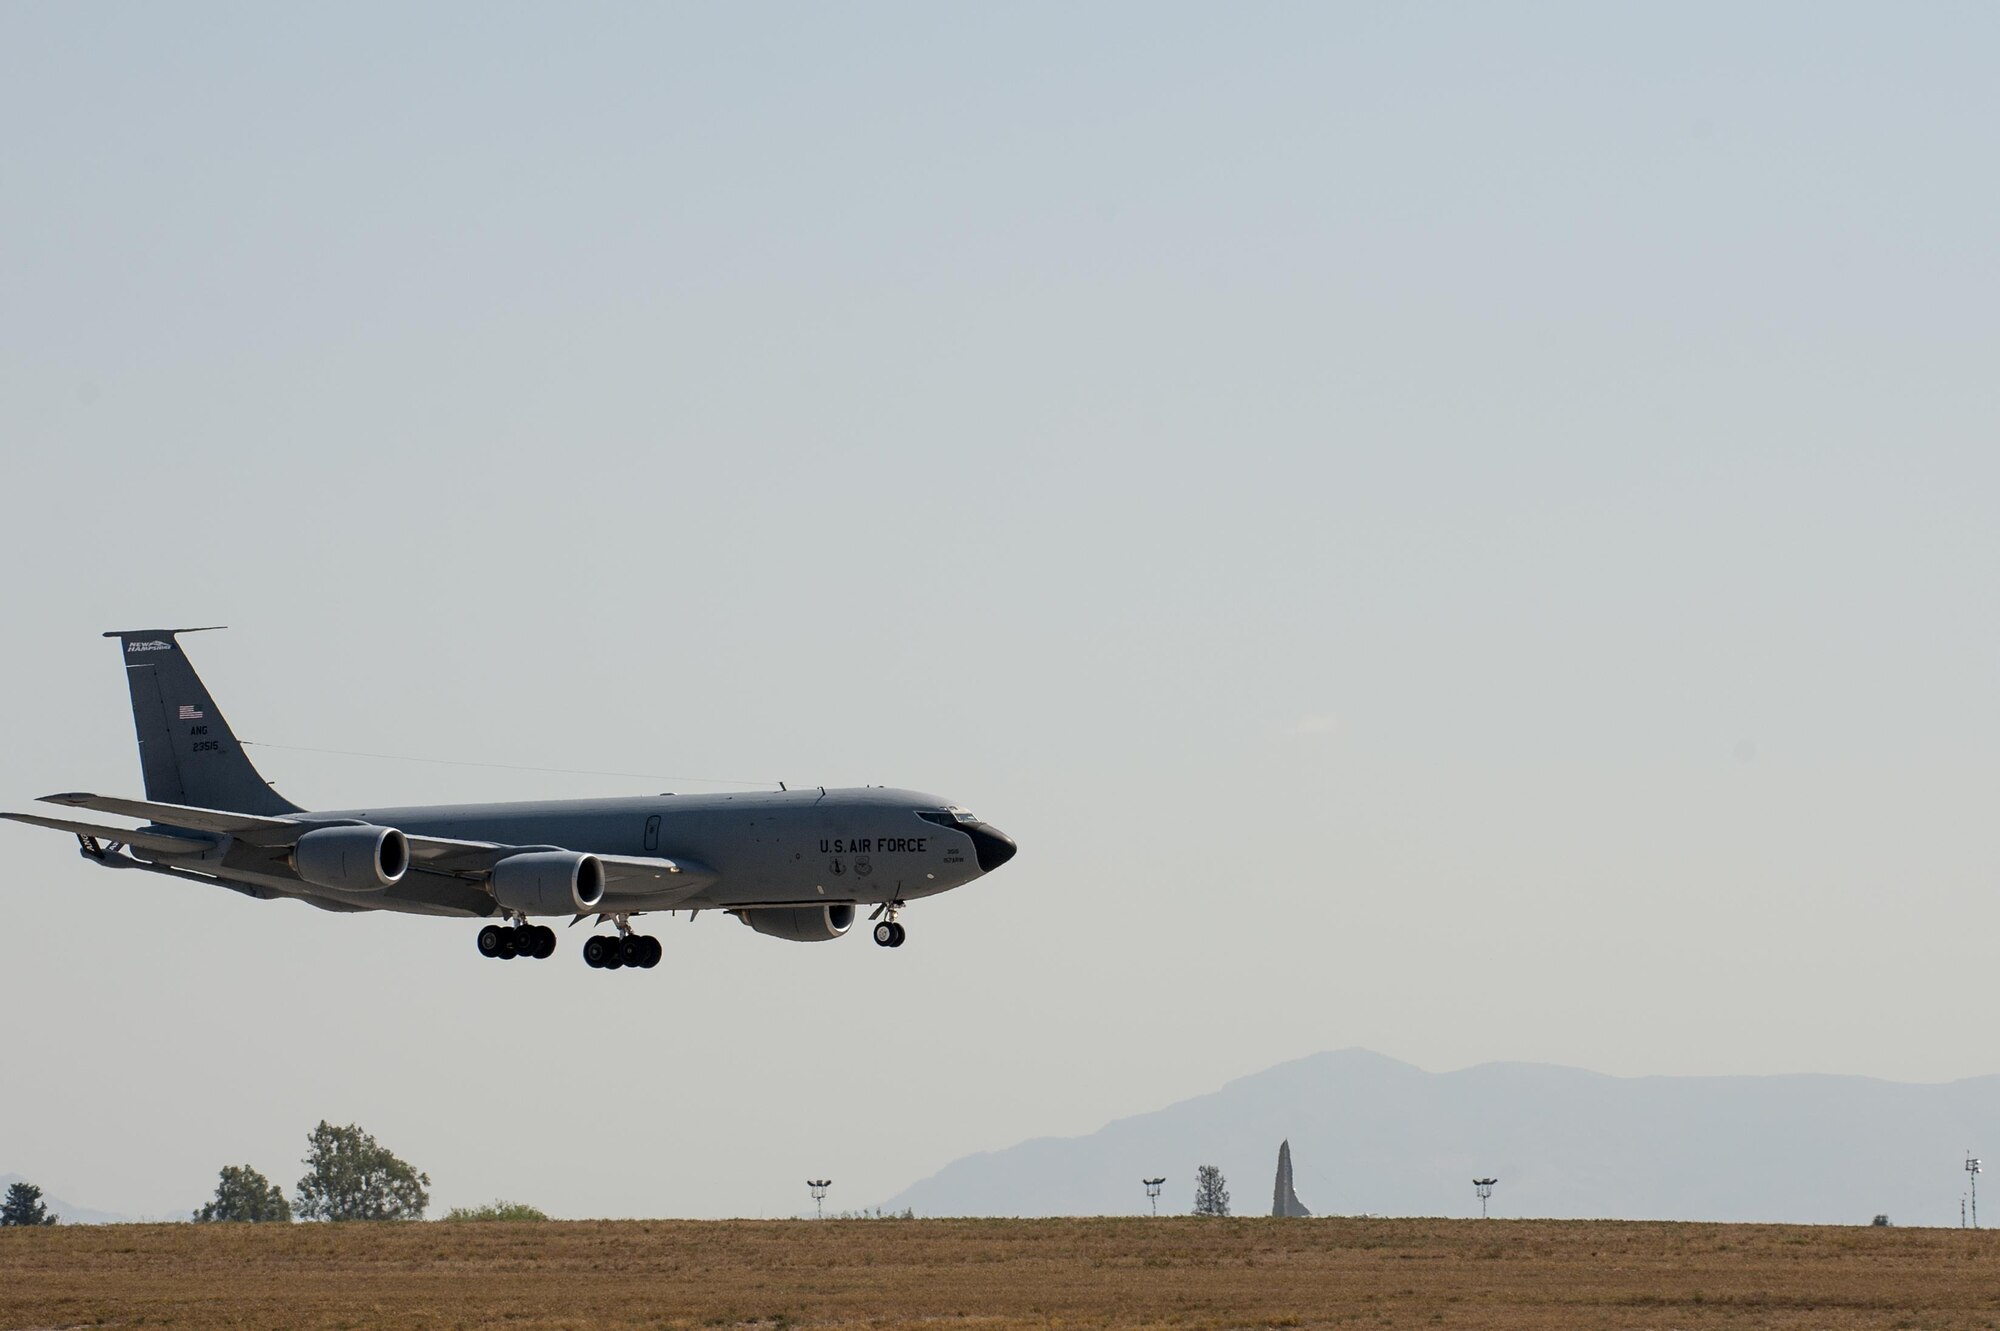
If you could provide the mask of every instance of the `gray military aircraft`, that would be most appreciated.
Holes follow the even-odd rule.
[[[145,822],[132,830],[40,814],[0,813],[0,817],[74,834],[85,858],[105,867],[138,869],[221,886],[261,900],[289,896],[338,913],[375,910],[488,919],[476,941],[484,956],[548,958],[556,948],[556,933],[530,917],[565,916],[615,925],[616,935],[590,934],[583,956],[593,968],[653,967],[663,956],[658,939],[633,932],[630,918],[645,912],[720,909],[768,936],[803,942],[837,939],[848,932],[860,907],[873,905],[874,938],[882,947],[901,947],[906,935],[898,916],[907,902],[962,886],[1012,859],[1016,843],[964,808],[927,794],[882,788],[761,792],[308,812],[282,798],[256,770],[180,646],[180,630],[112,631],[123,649],[146,794],[145,801],[74,792],[43,797],[43,802]]]

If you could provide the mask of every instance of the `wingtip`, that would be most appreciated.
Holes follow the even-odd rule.
[[[91,792],[66,792],[39,797],[37,801],[73,807],[84,807],[88,802],[98,798]]]

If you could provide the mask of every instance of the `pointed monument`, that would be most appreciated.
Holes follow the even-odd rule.
[[[1288,1140],[1281,1142],[1276,1174],[1272,1215],[1276,1217],[1310,1217],[1312,1213],[1299,1200],[1293,1187],[1293,1170]]]

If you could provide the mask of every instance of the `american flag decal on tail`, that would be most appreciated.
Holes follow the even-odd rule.
[[[179,710],[179,720],[196,720],[203,719],[203,714],[195,705],[181,704]]]

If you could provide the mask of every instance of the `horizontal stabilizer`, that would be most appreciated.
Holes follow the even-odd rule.
[[[116,828],[22,813],[0,812],[0,818],[125,845],[159,854],[193,854],[213,849],[214,842],[156,832],[150,832]]]
[[[105,638],[129,638],[147,634],[156,634],[166,636],[172,636],[180,634],[222,630],[228,626],[216,625],[170,629],[116,630],[103,632],[101,636]]]
[[[285,845],[293,843],[302,832],[311,828],[292,821],[195,807],[102,796],[84,792],[73,792],[40,797],[43,802],[146,820],[163,825],[234,836],[252,845]]]

